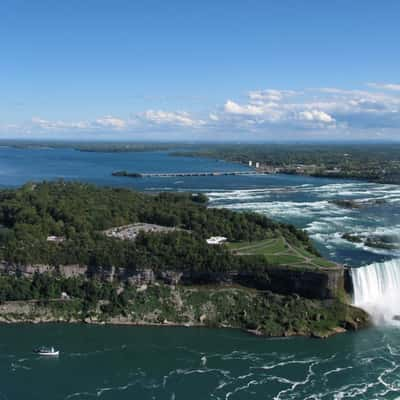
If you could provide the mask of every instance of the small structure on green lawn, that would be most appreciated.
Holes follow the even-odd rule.
[[[213,236],[207,239],[206,240],[207,244],[216,245],[222,244],[223,243],[227,241],[227,238],[222,236]]]
[[[60,243],[64,241],[65,239],[65,237],[61,236],[49,235],[51,236],[48,236],[46,240],[49,242]]]

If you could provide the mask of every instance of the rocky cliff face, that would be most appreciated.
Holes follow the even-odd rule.
[[[16,264],[3,261],[0,264],[0,274],[14,275],[28,278],[32,278],[35,273],[44,274],[42,273],[59,274],[67,278],[72,277],[86,276],[88,272],[88,268],[85,266],[81,266],[76,264],[72,265],[67,265],[55,267],[55,266],[44,264]]]
[[[94,269],[89,267],[76,265],[67,265],[55,267],[48,265],[18,265],[1,262],[0,267],[0,273],[21,276],[30,278],[36,273],[46,273],[59,274],[65,277],[90,277],[110,281],[118,280],[135,285],[151,284],[157,281],[172,285],[182,284],[186,285],[195,284],[219,284],[223,285],[238,284],[263,290],[268,290],[282,294],[296,294],[303,297],[314,299],[332,299],[337,297],[345,291],[345,269],[341,266],[325,268],[291,268],[282,266],[276,267],[269,267],[266,272],[259,273],[249,272],[238,272],[220,273],[189,271],[182,272],[169,270],[158,272],[148,269],[132,271],[122,268],[98,268]]]
[[[268,268],[267,275],[263,280],[258,277],[253,277],[249,276],[248,279],[253,279],[253,285],[259,288],[273,291],[277,293],[286,294],[291,294],[295,293],[303,297],[321,299],[330,299],[338,297],[344,290],[344,269],[339,266],[337,267],[311,270],[307,269],[302,269],[278,267],[274,267]]]

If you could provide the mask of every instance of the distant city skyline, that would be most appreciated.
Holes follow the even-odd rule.
[[[94,0],[44,1],[3,0],[0,5],[0,138],[61,140],[210,141],[275,141],[400,140],[400,26],[400,4],[397,0],[309,1],[284,0],[276,1],[162,1]]]

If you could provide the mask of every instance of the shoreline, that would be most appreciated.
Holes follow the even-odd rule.
[[[104,326],[135,327],[177,328],[186,328],[190,329],[197,328],[222,330],[220,329],[234,330],[239,331],[245,334],[263,339],[292,338],[325,339],[341,334],[353,332],[341,327],[337,327],[322,335],[312,334],[313,333],[308,334],[292,333],[274,336],[270,335],[266,335],[257,330],[231,326],[208,326],[204,324],[186,324],[170,322],[170,321],[161,323],[147,322],[120,321],[116,322],[106,321],[100,321],[72,320],[56,319],[58,318],[44,320],[40,319],[12,320],[6,320],[0,316],[0,326],[19,325],[37,325],[56,324]],[[356,330],[366,329],[369,327],[365,327]]]
[[[39,324],[56,323],[96,325],[174,327],[197,328],[235,329],[255,336],[267,338],[276,337],[293,337],[326,338],[341,333],[359,330],[371,326],[371,319],[365,311],[347,303],[332,300],[324,302],[293,297],[286,297],[270,294],[264,300],[264,295],[254,291],[232,289],[220,291],[203,289],[201,293],[197,291],[175,292],[165,293],[159,303],[140,309],[140,305],[135,305],[135,301],[127,305],[123,312],[108,314],[102,309],[106,303],[99,302],[93,308],[85,310],[83,300],[52,300],[47,302],[38,300],[32,301],[11,301],[0,303],[0,325],[25,324]],[[136,300],[148,304],[153,294],[140,292],[142,300]],[[189,292],[198,299],[190,301],[188,297]],[[228,307],[222,305],[231,303]],[[174,299],[179,301],[171,303]]]

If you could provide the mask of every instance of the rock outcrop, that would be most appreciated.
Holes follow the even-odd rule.
[[[93,278],[111,282],[116,280],[138,286],[145,284],[152,284],[157,281],[172,285],[182,284],[186,285],[197,284],[214,284],[223,285],[238,284],[262,290],[268,290],[281,294],[296,294],[306,298],[327,299],[336,298],[345,291],[345,270],[343,266],[312,268],[305,267],[300,268],[280,266],[276,267],[271,266],[259,273],[252,272],[241,272],[233,271],[222,273],[191,271],[176,271],[172,270],[154,271],[150,268],[131,270],[124,268],[94,268],[77,265],[64,265],[56,267],[42,264],[32,265],[20,265],[3,262],[0,265],[0,273],[31,278],[37,273],[44,273],[58,275],[65,277],[76,277]]]

